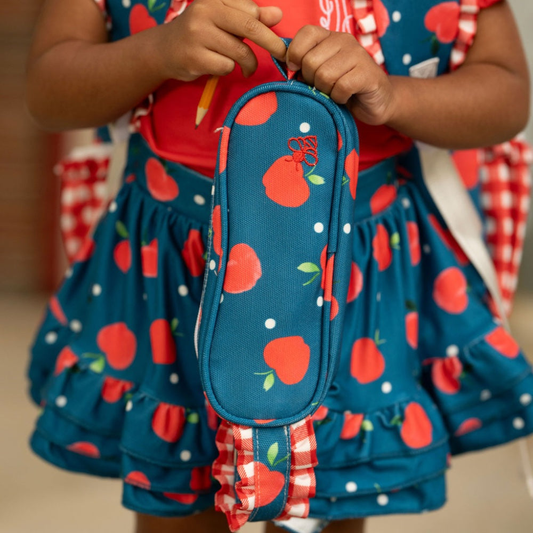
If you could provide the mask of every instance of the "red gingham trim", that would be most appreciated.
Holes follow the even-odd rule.
[[[213,464],[213,475],[222,486],[215,496],[215,509],[225,513],[231,531],[236,531],[245,524],[255,507],[256,489],[254,476],[253,433],[252,428],[238,425],[233,425],[223,420],[220,425],[216,437],[216,443],[219,455]],[[309,511],[309,499],[316,494],[316,481],[314,469],[317,463],[315,435],[311,416],[290,426],[291,448],[291,463],[288,496],[285,507],[278,519],[283,520],[293,517],[306,518]],[[235,467],[240,479],[235,484]]]
[[[477,16],[479,12],[478,0],[460,0],[460,11],[458,29],[458,34],[453,46],[450,59],[450,69],[454,70],[460,66],[465,61],[466,55],[472,44],[477,30]]]
[[[377,31],[377,26],[374,14],[373,4],[373,0],[351,0],[355,23],[355,36],[361,46],[369,53],[376,63],[385,70],[385,60],[381,45]]]

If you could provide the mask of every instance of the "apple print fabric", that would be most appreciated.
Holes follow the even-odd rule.
[[[356,157],[344,168],[349,192],[356,197],[355,215],[348,235],[353,240],[338,366],[324,399],[311,416],[316,441],[315,496],[310,497],[305,529],[320,532],[331,519],[422,511],[440,508],[445,502],[445,474],[451,455],[498,445],[529,434],[533,426],[531,370],[515,341],[500,328],[488,309],[486,287],[455,244],[423,185],[415,150],[401,160],[388,160],[361,173],[355,183]],[[49,303],[33,344],[29,372],[31,396],[42,409],[30,445],[45,460],[66,470],[123,479],[123,503],[128,509],[159,516],[183,516],[212,507],[219,485],[211,468],[219,453],[216,438],[220,420],[204,395],[194,347],[194,329],[199,307],[209,239],[211,180],[156,155],[138,133],[131,137],[123,187]],[[389,72],[406,75],[409,66],[433,57],[431,34],[423,21],[436,2],[381,1],[389,16],[380,27]],[[334,308],[335,284],[320,242],[312,257],[305,256],[290,275],[298,275],[297,287],[317,292],[315,304]],[[234,278],[223,298],[246,297],[260,287],[266,271],[262,253],[250,244],[236,255]],[[249,382],[274,399],[279,388],[297,386],[300,373],[280,371],[278,342],[267,349],[262,369],[252,369]],[[113,39],[128,35],[131,8],[140,3],[159,24],[169,12],[157,3],[109,0],[106,5],[113,22]],[[308,131],[284,136],[283,150],[268,162],[291,156],[297,173],[299,162],[312,195],[321,189],[318,170],[303,161],[294,161],[287,139],[317,135],[312,123]],[[276,470],[285,464],[282,446],[276,439],[265,449],[261,469]],[[214,210],[212,226],[213,256],[229,256],[231,249],[224,249],[219,220],[223,214]],[[319,219],[309,228],[299,226],[285,238],[296,249],[304,230],[320,237]],[[307,362],[304,335],[287,335],[287,342]],[[438,42],[439,73],[445,69],[452,43]],[[240,264],[253,265],[244,287],[253,286],[242,292]],[[275,104],[265,101],[256,115],[268,119]],[[301,531],[298,520],[289,519],[278,523],[290,531]],[[275,263],[277,240],[271,239],[269,260]],[[288,303],[293,294],[276,292],[273,297]],[[261,230],[253,221],[246,226],[251,235]],[[267,315],[262,323],[265,330],[274,324]],[[303,322],[315,308],[300,311]]]

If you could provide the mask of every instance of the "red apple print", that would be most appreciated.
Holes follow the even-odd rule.
[[[332,296],[334,263],[334,255],[332,255],[328,258],[325,270],[322,266],[323,271],[321,281],[321,285],[324,290],[324,301],[331,302],[330,315],[330,320],[333,320],[337,316],[339,308],[338,302],[334,296]],[[327,251],[327,245],[321,255],[321,263],[323,266]]]
[[[220,419],[208,401],[206,399],[206,405],[205,403],[206,409],[208,427],[211,429],[216,431],[218,428],[219,423]]]
[[[265,362],[269,367],[274,369],[278,377],[284,384],[291,385],[298,383],[303,379],[308,369],[310,358],[310,347],[306,344],[301,336],[291,336],[287,337],[282,337],[272,340],[265,346],[263,354]]]
[[[196,502],[198,495],[196,494],[184,494],[164,492],[163,495],[170,499],[178,502],[185,505],[190,505]]]
[[[213,248],[216,254],[220,257],[222,256],[221,235],[221,209],[220,205],[216,205],[213,210],[212,218],[213,238]]]
[[[141,255],[142,271],[144,276],[152,278],[157,277],[158,267],[158,239],[153,239],[150,244],[141,247]]]
[[[125,393],[133,388],[134,384],[133,382],[117,379],[110,376],[106,376],[103,385],[101,394],[103,399],[109,403],[115,403],[123,398]]]
[[[421,250],[420,243],[418,225],[414,222],[410,221],[406,223],[409,243],[409,247],[411,260],[411,265],[415,266],[420,262],[421,258]]]
[[[384,372],[385,368],[385,360],[382,354],[379,350],[376,341],[370,338],[362,338],[355,341],[352,347],[351,354],[351,365],[350,370],[351,374],[359,383],[364,384],[370,383],[380,378]]]
[[[181,254],[184,261],[191,275],[195,277],[199,276],[204,273],[205,268],[204,249],[204,245],[200,231],[196,229],[191,229],[189,232],[188,237],[184,244]]]
[[[157,26],[157,21],[152,17],[150,15],[147,8],[141,4],[137,4],[131,9],[129,19],[130,34],[135,34],[147,29]]]
[[[124,273],[128,272],[131,266],[132,260],[132,255],[131,246],[129,240],[121,240],[115,247],[113,253],[114,260],[118,268]]]
[[[225,171],[227,164],[227,151],[229,142],[230,130],[226,125],[223,128],[219,150],[219,173],[221,174]]]
[[[344,169],[347,176],[349,180],[349,186],[351,195],[354,200],[355,198],[358,178],[359,156],[354,148],[346,158]]]
[[[164,167],[158,159],[154,158],[149,158],[145,166],[145,170],[148,189],[153,198],[162,202],[172,201],[179,195],[179,188],[175,180],[167,174]]]
[[[155,319],[150,326],[150,337],[153,361],[157,364],[171,364],[175,362],[176,358],[176,346],[171,324],[165,319]]]
[[[470,190],[475,188],[479,181],[479,164],[478,157],[479,149],[472,149],[470,150],[462,150],[453,152],[453,161],[466,188]]]
[[[378,262],[378,270],[382,271],[388,268],[392,261],[392,248],[391,248],[389,235],[384,225],[378,223],[377,228],[377,232],[372,242],[373,254],[374,259]]]
[[[96,445],[92,443],[88,442],[76,442],[67,446],[66,445],[66,449],[73,452],[93,458],[100,458],[100,452]]]
[[[58,375],[66,368],[70,368],[76,364],[79,359],[76,354],[72,351],[70,347],[67,346],[62,349],[57,358],[55,364],[54,375]]]
[[[263,93],[248,101],[240,111],[235,119],[235,123],[246,126],[254,126],[266,123],[277,110],[278,106],[277,98],[275,92],[269,92],[267,93]]]
[[[135,181],[136,180],[136,176],[135,174],[131,174],[125,178],[125,183],[131,183]]]
[[[469,264],[469,259],[463,251],[448,229],[445,230],[438,221],[437,217],[432,214],[428,215],[428,219],[430,223],[443,242],[453,253],[455,257],[459,264],[463,266]]]
[[[431,8],[427,13],[425,17],[425,27],[431,32],[435,32],[437,40],[443,43],[449,43],[455,40],[458,32],[460,9],[459,3],[452,1],[448,1],[437,5]]]
[[[157,436],[167,442],[177,442],[182,435],[185,422],[185,409],[181,406],[173,405],[161,402],[155,410],[152,419],[152,429]]]
[[[337,146],[338,151],[340,151],[343,145],[343,141],[339,131],[337,129],[337,133],[338,147]]]
[[[139,471],[132,471],[125,477],[124,481],[129,484],[133,485],[146,490],[150,490],[151,484],[149,480],[145,474]]]
[[[397,191],[395,185],[383,185],[378,188],[371,198],[370,202],[371,210],[372,214],[376,214],[381,212],[393,203],[397,197]]]
[[[285,476],[280,472],[270,470],[265,464],[255,461],[254,466],[256,471],[255,474],[260,482],[260,490],[257,491],[256,507],[261,507],[270,504],[279,494],[283,488],[285,483]]]
[[[231,248],[226,266],[226,270],[223,288],[226,292],[233,293],[241,293],[249,290],[253,288],[262,275],[261,263],[255,252],[251,247],[244,243],[240,243],[235,245]]]
[[[208,466],[198,467],[193,468],[191,474],[190,488],[194,491],[200,492],[204,492],[210,490],[212,484],[211,477],[211,467],[209,464]]]
[[[364,417],[364,414],[356,414],[346,411],[344,414],[344,420],[340,438],[346,440],[351,439],[355,437],[359,434]]]
[[[58,300],[57,296],[53,296],[49,302],[49,307],[52,314],[60,324],[64,325],[68,325],[68,321],[64,312]]]
[[[499,353],[508,358],[515,358],[519,355],[520,351],[519,345],[516,342],[506,330],[501,326],[498,327],[485,336],[485,341]]]
[[[73,262],[83,262],[88,260],[92,255],[95,249],[95,241],[91,238],[87,237],[78,251],[73,258]]]
[[[164,22],[167,23],[171,22],[173,20],[183,12],[187,6],[190,0],[172,0],[171,4],[166,14]]]
[[[460,389],[460,383],[459,379],[463,371],[463,366],[460,360],[457,356],[448,356],[450,357],[436,359],[433,361],[431,371],[433,383],[438,390],[446,394],[456,394]]]
[[[431,422],[422,406],[416,402],[412,402],[407,405],[404,414],[404,419],[401,430],[401,437],[405,444],[411,448],[417,449],[428,446],[433,441],[433,428]]]
[[[254,419],[255,422],[259,424],[267,424],[274,421],[276,419]]]
[[[388,12],[386,8],[383,4],[381,0],[373,0],[374,14],[376,22],[377,30],[378,37],[382,37],[385,34],[390,23],[390,20]]]
[[[455,432],[454,435],[458,437],[477,430],[481,428],[483,424],[481,420],[477,418],[469,418],[462,422]]]
[[[363,277],[360,269],[358,265],[354,262],[352,262],[350,278],[347,299],[348,303],[353,301],[357,298],[361,291],[363,286]]]
[[[101,351],[105,354],[108,364],[113,368],[117,370],[123,370],[129,367],[132,363],[136,354],[137,342],[134,333],[122,322],[119,322],[103,327],[99,332],[97,336],[97,344]]]
[[[407,313],[405,318],[406,334],[406,339],[409,346],[414,349],[418,349],[419,327],[419,317],[418,313],[416,309],[416,305],[412,302],[409,301],[405,304],[409,312]]]
[[[449,267],[440,273],[437,277],[434,284],[433,297],[436,304],[445,311],[451,314],[459,314],[465,311],[468,305],[467,284],[464,274],[457,267]]]
[[[325,419],[329,411],[327,407],[321,404],[312,416],[312,420],[315,421],[320,421]]]

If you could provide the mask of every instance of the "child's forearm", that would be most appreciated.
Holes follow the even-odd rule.
[[[153,44],[158,41],[151,34],[158,28],[154,28],[116,42],[97,44],[80,41],[68,41],[57,44],[28,66],[27,100],[29,111],[41,127],[51,130],[61,130],[100,126],[114,120],[132,108],[162,83],[162,70],[157,62],[157,51]]]
[[[391,82],[394,88],[395,103],[392,117],[387,124],[402,133],[414,139],[436,146],[453,149],[464,149],[495,144],[509,140],[526,126],[529,114],[529,85],[524,77],[507,70],[497,65],[475,63],[463,67],[451,74],[432,79],[418,79],[403,77],[391,77]]]

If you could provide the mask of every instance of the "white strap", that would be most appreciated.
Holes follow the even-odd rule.
[[[130,133],[129,126],[132,112],[128,112],[115,121],[115,123],[109,125],[110,136],[113,142],[113,149],[108,170],[107,185],[107,197],[109,200],[115,197],[122,183],[122,178],[127,159],[127,150]]]

